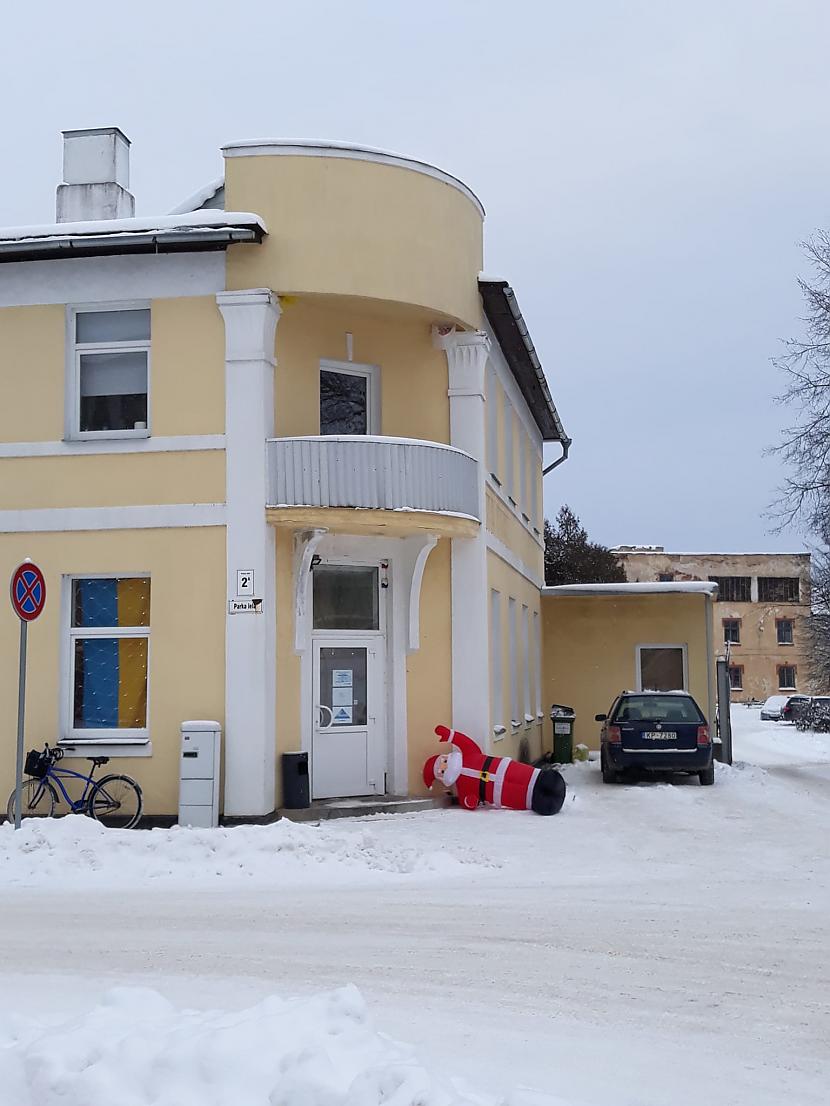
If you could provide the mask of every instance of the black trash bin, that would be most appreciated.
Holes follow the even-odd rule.
[[[283,807],[287,809],[305,809],[310,807],[310,792],[308,752],[289,752],[282,755],[283,777]]]

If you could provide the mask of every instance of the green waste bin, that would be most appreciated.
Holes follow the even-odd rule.
[[[555,763],[562,764],[571,763],[573,759],[573,742],[575,718],[575,712],[572,707],[560,704],[552,704],[550,715],[553,726],[553,753],[552,758]]]

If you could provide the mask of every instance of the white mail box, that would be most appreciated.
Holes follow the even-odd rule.
[[[192,720],[181,723],[179,824],[203,828],[217,826],[219,818],[219,794],[221,751],[221,727],[217,721]]]

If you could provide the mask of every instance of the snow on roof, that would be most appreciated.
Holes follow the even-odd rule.
[[[741,552],[719,551],[695,551],[675,552],[666,550],[661,547],[644,547],[619,546],[612,547],[611,552],[618,556],[633,555],[661,556],[666,558],[689,557],[703,558],[710,557],[797,557],[806,557],[811,555],[808,551],[802,550],[794,552],[772,551],[745,551]]]
[[[203,208],[207,202],[213,199],[224,186],[224,176],[221,176],[199,189],[171,210],[170,215],[174,216],[194,212]]]
[[[266,234],[267,228],[259,215],[248,212],[229,212],[212,209],[179,213],[164,216],[136,217],[121,219],[58,223],[0,228],[0,243],[19,243],[27,241],[60,240],[79,237],[159,232],[177,230],[191,230],[225,228],[240,226],[254,226]]]
[[[716,583],[705,581],[674,581],[670,582],[594,583],[560,585],[544,587],[542,591],[543,595],[575,596],[595,594],[620,596],[640,594],[674,594],[678,593],[716,595],[718,588]]]

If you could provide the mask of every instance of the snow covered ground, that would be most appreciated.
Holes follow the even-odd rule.
[[[735,766],[721,769],[711,790],[692,781],[603,787],[595,762],[568,769],[569,799],[556,819],[503,811],[443,811],[340,822],[210,831],[107,832],[79,817],[0,831],[0,983],[0,1105],[168,1106],[448,1106],[452,1101],[534,1106],[825,1106],[830,1079],[830,957],[830,736],[803,734],[738,706],[734,714]]]

